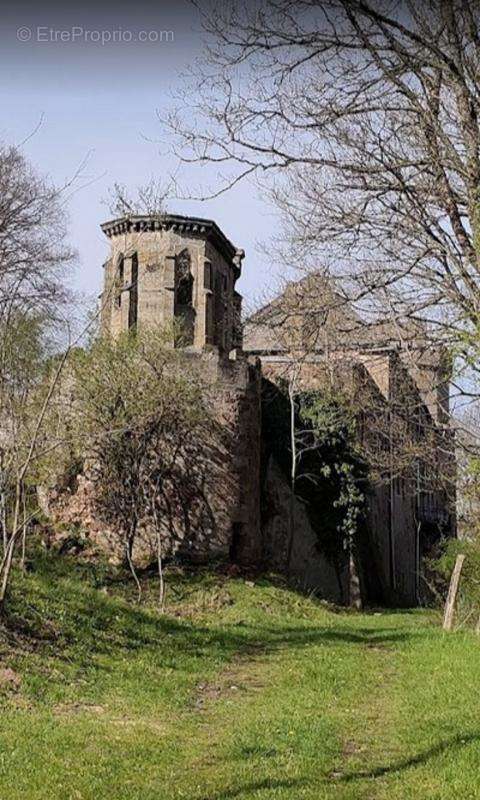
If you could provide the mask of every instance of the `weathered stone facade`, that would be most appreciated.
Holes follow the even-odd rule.
[[[200,360],[211,412],[209,417],[208,434],[192,448],[193,461],[184,467],[191,491],[191,503],[178,514],[167,516],[161,521],[162,553],[168,558],[175,555],[196,564],[215,559],[232,560],[247,567],[259,565],[262,557],[260,530],[260,423],[261,375],[259,364],[244,358],[220,359],[214,350],[191,354],[190,358]],[[96,548],[107,552],[115,562],[125,558],[121,540],[96,510],[95,464],[86,459],[82,471],[69,486],[61,480],[54,489],[42,493],[42,509],[62,525],[65,537],[69,536],[73,525]],[[157,554],[157,533],[140,523],[133,554],[135,563],[145,566],[155,561]]]
[[[241,350],[241,297],[234,288],[240,274],[243,251],[236,249],[212,221],[165,215],[160,218],[147,216],[122,218],[102,225],[102,229],[111,241],[111,255],[104,267],[104,288],[101,297],[101,335],[116,337],[121,333],[144,326],[172,336],[171,346],[182,346],[188,359],[194,359],[204,378],[208,402],[212,409],[211,430],[205,441],[199,442],[200,457],[195,465],[197,482],[201,481],[202,511],[193,507],[184,511],[178,518],[165,520],[163,546],[165,555],[177,554],[196,562],[219,558],[232,558],[246,566],[258,565],[262,556],[260,529],[260,403],[261,389],[259,365],[254,357],[250,362]],[[74,523],[84,530],[92,542],[121,558],[118,540],[95,513],[95,479],[87,461],[84,473],[78,477],[75,490],[54,492],[50,499],[50,511],[65,523]],[[155,558],[156,544],[154,532],[141,528],[133,555],[143,563]]]
[[[358,421],[366,451],[371,453],[377,470],[368,500],[368,538],[363,567],[364,591],[371,602],[416,605],[425,593],[420,581],[421,560],[436,539],[455,534],[455,464],[452,432],[448,426],[449,413],[448,369],[439,352],[425,351],[417,338],[405,343],[380,326],[374,333],[360,324],[342,298],[338,298],[319,278],[311,277],[287,288],[284,294],[249,320],[244,331],[244,350],[261,359],[263,377],[273,384],[287,384],[295,374],[295,391],[316,390],[320,392],[328,386],[344,390],[358,407]],[[322,582],[322,593],[339,600],[338,585],[333,582],[332,569],[315,544],[315,534],[307,516],[296,511],[294,550],[302,555],[306,566],[294,569],[306,587],[316,589]],[[275,550],[277,561],[284,550],[287,532],[280,512],[270,516],[262,530],[266,551]],[[266,466],[266,492],[268,497],[272,481],[278,498],[282,479],[284,498],[291,490],[272,458]]]
[[[172,346],[180,346],[202,366],[213,397],[215,430],[202,445],[204,453],[204,490],[210,514],[208,523],[192,518],[183,544],[175,544],[177,554],[199,561],[220,557],[245,565],[286,572],[302,586],[336,602],[344,599],[345,577],[321,551],[309,510],[298,496],[293,497],[287,476],[274,456],[276,431],[264,389],[288,381],[295,363],[296,391],[313,390],[321,393],[327,384],[346,387],[357,397],[362,438],[375,452],[376,439],[389,441],[379,445],[384,461],[368,502],[368,542],[362,578],[368,600],[415,605],[420,600],[419,565],[430,535],[453,534],[454,516],[448,489],[439,485],[427,492],[420,484],[418,470],[423,464],[418,458],[400,466],[400,448],[394,444],[400,435],[422,447],[428,435],[433,457],[424,469],[444,475],[454,471],[454,462],[448,462],[448,374],[439,360],[416,349],[408,351],[387,330],[363,331],[350,311],[336,301],[335,294],[317,277],[290,286],[283,295],[248,321],[242,338],[241,297],[235,289],[243,256],[212,221],[167,214],[160,216],[130,216],[101,225],[111,244],[111,254],[104,267],[104,287],[102,295],[102,335],[114,336],[141,326],[172,326]],[[93,512],[94,481],[83,475],[74,494],[57,496],[64,520],[80,523],[100,546],[109,546],[109,535]],[[148,531],[143,531],[142,544],[146,560],[149,556]],[[175,321],[181,322],[182,337],[175,335]],[[173,523],[180,530],[181,518]]]
[[[235,290],[235,284],[240,274],[244,252],[235,248],[213,221],[164,214],[161,218],[150,216],[132,216],[105,223],[101,228],[111,241],[111,254],[104,266],[104,289],[101,297],[102,311],[102,331],[114,336],[139,324],[167,325],[177,320],[183,324],[184,330],[183,344],[200,350],[208,346],[216,347],[220,355],[226,355],[241,344],[240,320],[241,312],[241,297]]]

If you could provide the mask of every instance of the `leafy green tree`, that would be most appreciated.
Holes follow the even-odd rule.
[[[164,536],[168,535],[170,541],[193,536],[191,521],[209,514],[208,505],[203,494],[204,452],[199,442],[209,440],[212,423],[205,387],[197,361],[171,346],[171,332],[146,327],[135,334],[124,334],[117,339],[101,338],[87,351],[78,353],[73,362],[74,403],[70,405],[69,419],[65,421],[69,454],[75,459],[86,453],[86,467],[94,485],[94,503],[96,512],[110,527],[119,540],[128,566],[135,580],[140,596],[140,584],[135,570],[133,551],[140,529],[155,530],[161,588],[159,601],[163,602],[163,579],[162,560]],[[184,524],[177,525],[180,517]]]

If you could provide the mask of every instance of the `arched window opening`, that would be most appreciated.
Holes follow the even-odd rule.
[[[131,282],[129,290],[129,306],[128,325],[129,329],[136,329],[138,318],[138,257],[136,253],[132,256],[131,263]]]
[[[194,338],[195,312],[193,305],[193,292],[194,280],[191,269],[191,257],[188,249],[184,249],[176,256],[175,263],[175,316],[180,324],[180,329],[178,340],[178,345],[188,345],[193,344]]]
[[[227,297],[226,291],[227,283],[226,276],[219,272],[215,273],[214,290],[214,324],[215,330],[214,339],[214,343],[222,349],[226,348],[227,340],[228,314]]]
[[[176,300],[179,306],[187,306],[192,304],[193,288],[193,277],[190,273],[189,275],[181,279],[178,284]]]
[[[115,306],[120,309],[121,306],[121,301],[122,293],[124,282],[124,256],[120,255],[117,261],[117,265],[115,273]]]
[[[179,306],[187,306],[192,304],[193,294],[193,277],[191,271],[191,259],[189,251],[185,249],[176,257],[176,304]]]

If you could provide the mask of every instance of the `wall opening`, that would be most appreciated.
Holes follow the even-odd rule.
[[[115,292],[114,298],[115,300],[115,307],[120,308],[121,306],[122,292],[124,284],[124,257],[122,253],[117,260],[117,264],[115,272],[114,284]]]
[[[214,291],[214,324],[215,328],[214,339],[215,344],[223,350],[226,346],[226,317],[227,313],[226,302],[226,277],[221,273],[217,272],[215,276]]]
[[[191,268],[191,257],[188,249],[184,249],[175,257],[175,305],[174,310],[175,318],[178,322],[179,328],[176,338],[176,346],[187,346],[193,344],[194,340],[195,316],[195,311],[193,305],[193,296],[194,280]]]
[[[132,256],[131,263],[131,282],[129,292],[129,304],[128,327],[130,329],[136,330],[138,318],[138,257],[136,253]]]

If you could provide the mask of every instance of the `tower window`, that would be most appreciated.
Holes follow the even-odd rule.
[[[183,250],[178,256],[176,260],[176,302],[178,306],[187,306],[192,304],[193,296],[193,277],[191,273],[191,261],[189,251]]]
[[[191,257],[188,249],[184,249],[175,257],[175,316],[180,324],[180,328],[177,338],[177,346],[192,345],[194,340],[195,317],[195,310],[193,306],[193,292],[194,280],[191,269]]]
[[[136,253],[132,256],[131,263],[131,283],[129,291],[129,308],[128,325],[129,329],[134,329],[137,327],[138,311],[138,257]]]
[[[122,293],[124,282],[124,258],[122,254],[118,259],[115,277],[115,306],[119,309],[121,306],[121,301]]]

